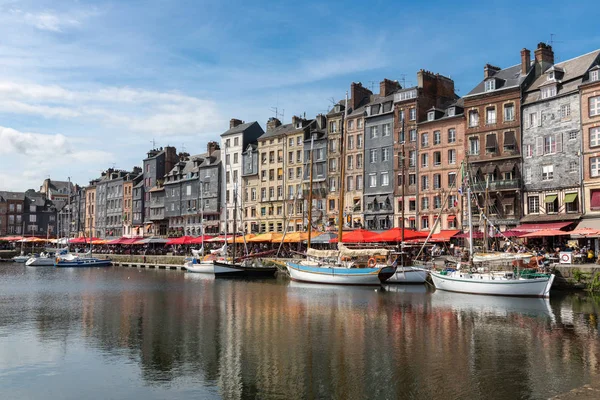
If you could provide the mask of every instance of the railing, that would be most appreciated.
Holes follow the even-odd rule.
[[[487,186],[491,190],[505,190],[516,189],[520,188],[520,179],[514,179],[510,180],[506,180],[490,181],[488,186],[485,181],[479,182],[474,183],[473,188],[474,191],[485,191]]]

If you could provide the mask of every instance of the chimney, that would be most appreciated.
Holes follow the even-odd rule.
[[[402,88],[401,87],[398,81],[392,81],[388,79],[384,79],[384,80],[380,82],[380,96],[386,97],[398,90]]]
[[[494,75],[499,71],[502,69],[499,67],[494,66],[490,64],[486,64],[484,67],[484,79],[487,78],[488,78]]]
[[[362,86],[361,82],[355,83],[354,82],[351,84],[350,99],[350,107],[354,110],[359,107],[362,101],[366,98],[370,97],[373,94],[370,90]]]
[[[529,49],[523,48],[521,51],[521,73],[522,75],[526,75],[529,71],[531,64],[531,54]]]
[[[243,124],[243,121],[234,118],[230,120],[230,129],[234,128],[239,125]]]
[[[281,121],[279,119],[272,117],[268,119],[267,126],[267,132],[273,131],[275,129],[281,125]]]
[[[303,121],[302,117],[297,116],[293,116],[292,119],[292,124],[295,129],[297,125]]]
[[[326,116],[322,114],[318,114],[316,117],[316,120],[318,129],[326,129],[327,125],[327,121]]]
[[[219,150],[219,145],[214,141],[209,141],[207,144],[207,152],[209,156],[212,156],[213,152],[217,150]]]
[[[536,50],[534,51],[535,59],[536,76],[538,76],[545,72],[548,68],[554,64],[554,54],[551,46],[544,43],[540,42]]]

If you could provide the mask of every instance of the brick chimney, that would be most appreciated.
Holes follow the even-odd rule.
[[[268,119],[267,126],[267,132],[273,131],[275,129],[281,125],[281,121],[279,119],[272,117]]]
[[[544,43],[540,42],[536,50],[534,51],[535,59],[536,76],[538,76],[545,72],[548,68],[554,64],[554,54],[551,46]]]
[[[292,119],[292,124],[295,129],[297,125],[297,124],[302,122],[303,120],[303,118],[298,116],[293,116]]]
[[[529,71],[531,64],[531,53],[529,49],[523,48],[521,51],[521,73],[522,75],[526,75]]]
[[[484,67],[484,78],[488,78],[494,75],[499,71],[501,70],[501,68],[490,64],[486,64]]]
[[[220,148],[218,143],[214,141],[209,141],[207,144],[207,152],[209,156],[212,156],[213,152],[220,149],[218,148]]]
[[[380,96],[384,97],[389,95],[402,88],[398,81],[392,81],[388,79],[384,79],[384,80],[380,82]]]
[[[362,101],[366,98],[370,97],[373,93],[368,89],[362,86],[362,82],[355,83],[354,81],[351,85],[350,97],[350,107],[354,110],[359,107]]]
[[[236,119],[235,118],[230,120],[230,129],[235,128],[235,127],[244,123],[242,120]]]

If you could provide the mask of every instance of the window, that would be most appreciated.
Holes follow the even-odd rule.
[[[337,168],[337,159],[335,158],[331,158],[329,161],[329,168],[330,172],[336,172]]]
[[[469,112],[469,127],[477,127],[479,123],[479,115],[477,110],[472,110],[470,111]]]
[[[469,139],[469,154],[472,155],[479,155],[479,148],[480,150],[479,142],[479,138],[475,137],[473,137]]]
[[[541,98],[543,99],[555,96],[556,94],[556,86],[554,85],[550,85],[552,86],[543,87],[541,90]]]
[[[348,149],[354,149],[354,135],[350,135],[348,138]]]
[[[529,127],[534,127],[538,125],[537,113],[531,113],[530,112],[528,121],[529,123]]]
[[[435,111],[429,111],[427,114],[427,120],[429,121],[431,121],[435,120]]]
[[[455,149],[451,149],[449,150],[448,151],[448,163],[451,164],[456,164],[456,151]]]
[[[568,171],[570,173],[574,173],[578,171],[578,162],[576,161],[571,161],[569,162]]]
[[[363,135],[361,134],[357,134],[357,143],[356,147],[358,148],[362,148],[363,146]]]
[[[359,129],[363,127],[363,121],[362,119],[358,119],[357,122],[357,128],[359,128]]]
[[[389,186],[389,173],[387,172],[382,172],[381,175],[380,179],[381,183],[381,186]]]
[[[560,116],[562,119],[570,117],[571,112],[570,108],[570,104],[564,104],[566,105],[561,105],[560,110]]]
[[[428,147],[429,143],[428,137],[428,133],[423,133],[422,135],[421,146],[424,147]]]
[[[429,208],[429,198],[427,197],[422,197],[421,200],[421,210],[428,210]]]
[[[595,81],[599,80],[599,70],[595,70],[590,72],[590,81]]]
[[[440,166],[441,164],[441,152],[437,151],[433,153],[434,165],[435,166]]]
[[[377,161],[377,149],[371,149],[369,155],[369,159],[370,163],[376,163]]]
[[[595,128],[590,128],[589,134],[590,138],[590,147],[593,147],[600,146],[600,127],[593,127]]]
[[[383,125],[383,131],[382,135],[383,137],[390,136],[391,132],[390,125],[389,123]]]
[[[589,116],[596,116],[600,115],[600,96],[596,96],[598,97],[591,97],[589,100]]]
[[[448,143],[455,143],[456,141],[456,132],[454,128],[448,130]]]
[[[485,92],[495,90],[495,83],[496,83],[495,79],[485,80]]]
[[[351,191],[355,189],[353,189],[354,183],[354,177],[348,175],[346,185],[346,189],[347,191]]]
[[[545,181],[552,180],[553,178],[553,165],[545,165],[547,166],[542,166],[542,180]]]
[[[533,146],[528,144],[528,145],[525,146],[525,153],[527,158],[531,158],[533,155]]]
[[[409,202],[409,211],[416,211],[416,200],[412,199],[410,199]]]
[[[409,186],[413,186],[416,185],[416,174],[409,174]]]
[[[363,155],[361,154],[357,154],[356,157],[356,165],[357,169],[361,169],[363,166]]]
[[[230,146],[230,139],[227,139],[225,145],[226,148],[229,148]]]
[[[293,179],[294,175],[294,170],[293,168],[289,168],[288,171],[288,179]]]
[[[496,122],[496,109],[492,107],[486,109],[486,124],[490,125],[491,124],[495,124]]]
[[[256,188],[252,188],[251,191],[251,200],[254,201],[256,200],[256,197],[257,193]]]
[[[413,129],[409,130],[409,140],[412,142],[416,142],[417,140],[417,134],[416,129]]]
[[[370,174],[369,175],[369,187],[376,187],[377,183],[377,177],[376,173],[372,173]]]
[[[577,139],[578,133],[578,131],[570,131],[568,134],[568,138],[569,140],[573,140]]]
[[[425,153],[426,154],[422,154],[422,167],[424,168],[428,167],[428,158],[429,154]]]
[[[348,155],[347,158],[346,169],[351,170],[355,169],[354,168],[354,156],[352,155]]]
[[[189,196],[191,195],[191,185],[186,185],[186,195]]]
[[[448,174],[448,186],[449,188],[453,187],[456,183],[456,172],[451,172],[449,173]]]
[[[433,177],[433,189],[440,189],[441,187],[441,175],[439,174],[434,174]]]
[[[504,105],[504,121],[512,121],[515,119],[514,108],[514,104],[510,103],[512,104],[508,104]]]
[[[447,113],[448,117],[456,116],[455,115],[455,107],[450,107],[449,109],[448,107]]]
[[[421,188],[423,190],[428,190],[429,188],[429,180],[427,175],[423,175],[422,177]]]
[[[414,150],[410,150],[409,153],[409,167],[414,168],[416,165],[416,151]]]
[[[441,197],[439,195],[435,195],[437,196],[434,196],[433,208],[436,209],[440,209],[441,207],[442,202],[441,201]]]
[[[409,113],[409,120],[414,121],[412,120],[416,120],[416,109],[414,108],[410,108]]]
[[[330,128],[330,132],[334,132],[333,133],[337,132],[337,121],[331,121],[329,126]]]
[[[600,172],[600,157],[592,157],[588,160],[590,160],[590,173],[591,177],[599,177],[600,175],[599,170]]]
[[[29,222],[37,222],[36,219],[36,215],[30,215],[29,218]]]
[[[363,186],[363,179],[362,175],[357,175],[356,178],[356,190],[362,190]]]
[[[529,196],[528,199],[528,213],[539,213],[539,197],[537,196]]]
[[[549,195],[551,196],[546,196],[545,202],[546,208],[546,212],[547,214],[554,213],[558,212],[558,199],[557,195]]]
[[[297,139],[297,146],[301,146],[302,144],[302,136],[298,136]]]
[[[354,129],[354,120],[349,120],[348,123],[348,129],[350,130]]]
[[[372,139],[377,138],[378,134],[378,126],[372,126],[370,129],[370,138]]]
[[[294,145],[294,138],[290,138],[289,137],[288,142],[289,147],[293,147]]]
[[[423,216],[421,219],[421,228],[424,229],[429,229],[429,217],[427,216]]]
[[[433,144],[436,145],[440,144],[441,142],[441,132],[439,131],[434,131],[433,136]]]
[[[337,140],[335,139],[330,139],[329,142],[329,152],[336,152],[337,150]]]
[[[329,177],[329,184],[330,192],[336,192],[337,190],[337,180],[335,177],[331,177],[330,179]]]
[[[555,137],[551,135],[552,136],[547,136],[543,138],[544,142],[544,154],[552,154],[556,153],[556,141]]]
[[[390,155],[390,149],[388,148],[383,148],[382,151],[382,161],[384,162],[389,161]]]

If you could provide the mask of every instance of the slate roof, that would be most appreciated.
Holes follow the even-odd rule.
[[[24,200],[25,196],[25,194],[26,193],[22,192],[1,191],[0,192],[0,198],[1,198],[7,201],[10,200]]]
[[[252,122],[244,123],[236,126],[232,128],[221,134],[221,138],[222,137],[232,134],[245,132],[244,131],[256,123],[258,126],[258,122],[254,121]]]
[[[527,75],[521,75],[521,64],[517,64],[517,65],[506,68],[494,73],[493,78],[497,79],[496,90],[485,92],[485,82],[487,79],[482,80],[477,86],[468,93],[465,97],[473,96],[488,93],[493,93],[502,90],[519,87],[523,82]],[[532,67],[529,72],[530,74],[535,69]]]
[[[541,99],[540,88],[546,84],[557,83],[557,95],[578,91],[579,87],[582,83],[587,71],[595,64],[599,63],[600,55],[600,49],[588,53],[556,64],[540,76],[527,88],[523,103],[531,103]],[[552,69],[564,72],[564,74],[559,74],[558,79],[547,81],[548,73]],[[550,100],[550,98],[543,100]],[[552,96],[554,99],[556,96]]]
[[[290,124],[285,124],[281,125],[274,129],[266,132],[258,138],[259,141],[265,139],[272,138],[288,134],[294,132],[298,131],[303,130],[305,126],[302,128],[295,128],[293,124],[289,123]]]

